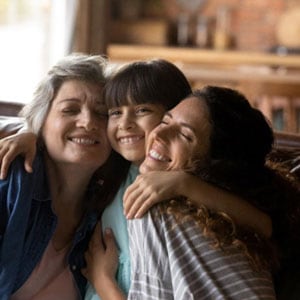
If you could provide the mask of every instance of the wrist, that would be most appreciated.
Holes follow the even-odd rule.
[[[102,300],[117,300],[126,299],[118,285],[115,279],[107,276],[102,276],[104,277],[99,278],[95,287],[95,290]]]

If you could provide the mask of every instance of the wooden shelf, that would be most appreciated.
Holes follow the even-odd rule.
[[[264,65],[278,67],[278,66],[292,68],[300,68],[300,55],[290,55],[282,56],[275,54],[261,52],[231,51],[206,50],[194,48],[182,48],[176,47],[154,46],[128,45],[117,44],[110,44],[107,51],[111,60],[130,61],[140,59],[147,59],[157,57],[167,59],[173,62],[180,62],[188,64],[213,65]]]
[[[299,128],[297,112],[300,108],[300,55],[292,55],[282,56],[270,53],[256,52],[204,50],[193,48],[183,48],[155,46],[110,44],[108,48],[108,56],[111,61],[115,63],[120,63],[153,58],[161,58],[166,59],[176,64],[182,70],[189,80],[194,88],[197,88],[207,84],[220,85],[224,85],[236,88],[243,92],[254,105],[263,111],[268,118],[273,121],[273,115],[274,109],[282,108],[284,112],[284,130],[292,132],[298,132]]]

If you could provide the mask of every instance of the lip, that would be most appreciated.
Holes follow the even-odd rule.
[[[139,142],[144,139],[144,135],[132,135],[128,136],[118,137],[118,139],[117,139],[120,144],[125,145],[130,145],[135,144]]]
[[[157,143],[153,143],[149,149],[148,154],[147,156],[153,160],[160,162],[171,162],[171,161],[170,157],[165,154],[166,150],[165,152],[164,146]]]
[[[96,145],[100,143],[99,139],[96,138],[92,136],[82,135],[74,136],[72,136],[68,137],[68,140],[76,144],[85,146],[89,146]]]
[[[171,161],[168,157],[164,156],[155,150],[154,149],[150,149],[149,153],[148,154],[149,157],[154,160],[162,162],[169,162]]]

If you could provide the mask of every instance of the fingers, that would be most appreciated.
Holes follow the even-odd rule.
[[[136,218],[141,218],[149,209],[151,207],[155,204],[156,200],[155,193],[150,190],[138,187],[134,189],[133,189],[126,194],[126,199],[124,205],[124,212],[125,216],[129,219]]]
[[[15,158],[20,154],[24,154],[25,156],[24,166],[26,171],[32,173],[32,166],[36,150],[36,136],[32,133],[23,133],[21,134],[17,134],[4,138],[0,142],[0,162],[1,166],[0,173],[0,179],[4,179],[7,175],[8,170],[10,165]]]
[[[106,251],[111,253],[112,255],[116,255],[118,252],[118,250],[116,242],[111,228],[106,228],[104,232],[104,242],[106,247]]]
[[[102,233],[101,225],[101,221],[100,221],[97,223],[90,241],[89,246],[89,250],[91,250],[93,248],[98,248],[103,251],[104,249],[103,244],[101,239]]]
[[[124,215],[127,216],[131,210],[131,209],[140,193],[137,187],[136,186],[135,188],[136,184],[133,184],[127,188],[125,192],[123,197],[123,201]]]
[[[28,173],[32,173],[33,169],[32,167],[34,158],[35,156],[36,151],[36,147],[35,146],[27,152],[25,154],[25,158],[24,165],[25,169]]]
[[[1,179],[5,179],[7,175],[9,167],[12,162],[16,156],[15,150],[14,148],[10,148],[4,147],[5,148],[1,148],[0,157],[0,159],[2,159],[1,165],[0,178]]]
[[[90,281],[93,282],[99,277],[104,274],[111,274],[112,278],[115,273],[118,265],[118,249],[112,230],[108,228],[104,230],[103,237],[103,242],[101,236],[101,227],[100,222],[98,222],[90,241],[88,249],[84,255],[88,267],[81,269],[82,274]]]
[[[33,163],[33,157],[29,159],[26,159],[24,162],[24,166],[25,170],[29,173],[32,173],[33,171],[32,165]]]

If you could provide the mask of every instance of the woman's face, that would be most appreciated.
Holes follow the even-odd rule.
[[[62,84],[56,96],[52,102],[50,109],[42,129],[42,136],[50,158],[61,166],[73,164],[79,166],[83,170],[85,168],[94,171],[106,161],[110,153],[111,149],[106,132],[107,122],[107,110],[105,105],[101,98],[101,87],[97,85],[78,80],[68,80]]]
[[[109,109],[108,136],[113,149],[120,154],[126,159],[138,165],[145,159],[145,141],[149,134],[160,122],[165,110],[162,105],[143,103],[145,104],[130,105],[126,105]]]
[[[174,108],[170,111],[166,113],[161,123],[151,132],[147,141],[146,152],[146,157],[140,168],[140,173],[145,173],[149,171],[160,170],[175,170],[192,167],[191,163],[197,160],[202,160],[208,155],[209,147],[209,139],[211,128],[209,121],[209,116],[208,109],[205,103],[194,97],[190,97],[182,101]]]

